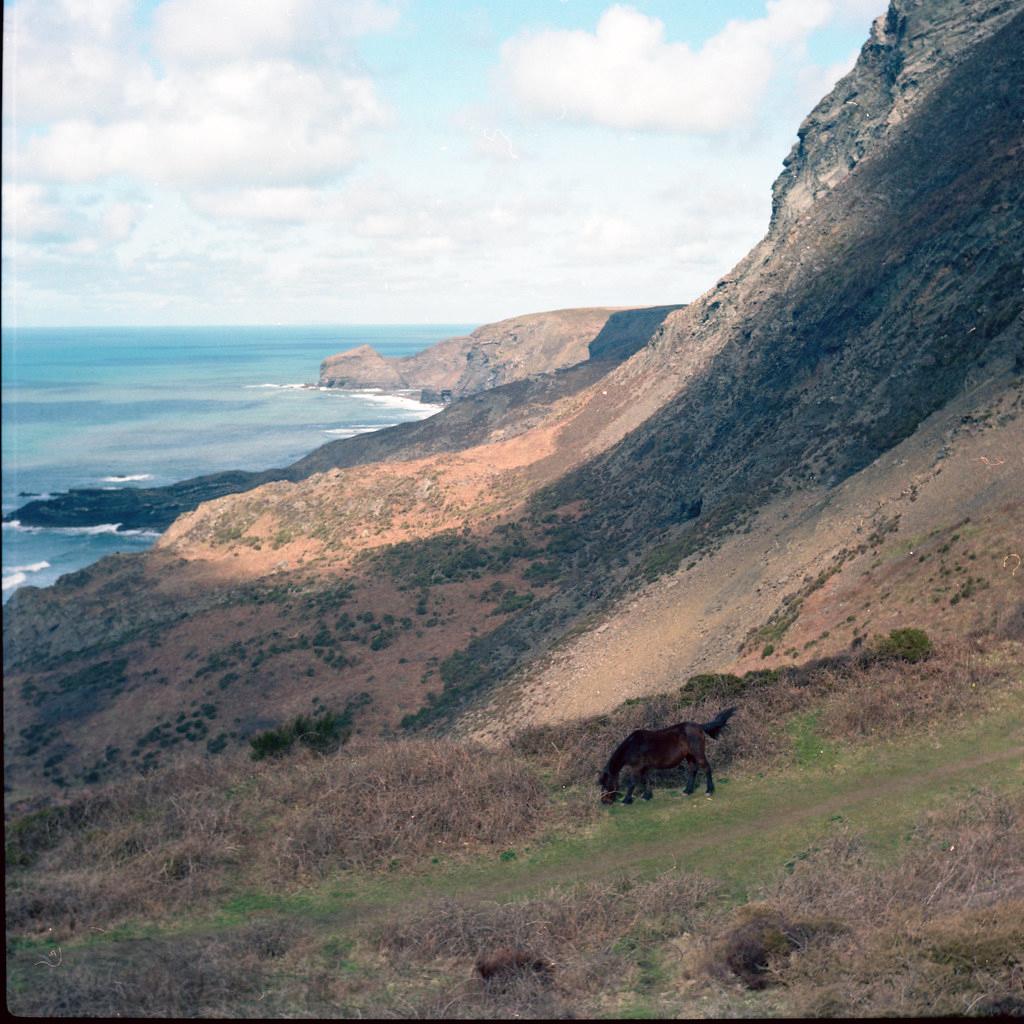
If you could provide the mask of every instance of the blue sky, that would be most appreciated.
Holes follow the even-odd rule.
[[[850,66],[885,0],[646,0],[618,4],[572,0],[496,3],[399,0],[16,0],[5,5],[3,312],[7,324],[90,324],[482,322],[553,307],[687,302],[710,286],[765,232],[771,186],[802,117]]]

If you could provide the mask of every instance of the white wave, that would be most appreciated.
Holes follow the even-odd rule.
[[[261,384],[247,385],[243,386],[247,389],[264,389],[287,390],[298,390],[314,388],[315,386],[304,383],[284,384],[266,383]]]
[[[445,406],[421,402],[415,399],[399,395],[377,394],[364,393],[360,395],[362,400],[395,409],[420,412],[425,416],[431,415],[442,410]]]
[[[36,534],[41,533],[52,533],[66,535],[94,535],[116,533],[120,524],[100,524],[95,526],[73,527],[53,527],[29,525],[24,525],[18,520],[3,523],[4,528],[10,528],[20,532]]]
[[[101,482],[108,483],[121,483],[126,482],[150,480],[154,478],[152,474],[142,473],[143,474],[123,475],[114,475],[101,478]]]
[[[23,584],[27,579],[26,573],[21,572],[17,572],[7,576],[3,576],[2,581],[2,590],[7,591]]]
[[[344,438],[377,431],[396,424],[378,424],[376,425],[364,425],[342,428],[324,429],[323,432],[325,434]]]
[[[115,534],[122,537],[160,537],[160,531],[138,528],[120,530],[120,523],[106,524],[100,524],[93,526],[59,527],[28,525],[23,525],[18,519],[2,523],[5,529],[9,528],[20,532],[34,534],[52,534],[68,536],[94,536],[108,534]]]
[[[4,572],[19,573],[34,573],[50,567],[50,563],[44,560],[28,565],[10,567],[9,569],[5,568]]]

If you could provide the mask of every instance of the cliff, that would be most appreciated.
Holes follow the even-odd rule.
[[[582,308],[525,315],[482,326],[466,336],[448,339],[412,356],[395,359],[383,358],[367,344],[326,358],[320,368],[320,385],[336,387],[370,387],[421,389],[434,396],[448,390],[455,399],[541,373],[548,373],[580,363],[591,357],[590,344],[620,311],[607,308]],[[647,337],[668,312],[679,307],[658,307],[649,311],[629,311],[655,315],[655,322],[646,333]],[[637,332],[625,328],[634,344],[638,339]],[[625,318],[619,315],[617,326],[622,329]]]

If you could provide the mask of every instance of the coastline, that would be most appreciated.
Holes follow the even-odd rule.
[[[247,470],[225,469],[201,477],[188,476],[160,485],[157,474],[150,472],[112,472],[97,476],[95,485],[17,490],[7,501],[2,521],[5,554],[2,575],[2,601],[5,606],[18,590],[28,587],[43,588],[54,585],[62,576],[84,568],[109,555],[125,551],[136,553],[147,550],[160,536],[177,514],[140,518],[138,506],[149,505],[151,513],[155,508],[154,493],[184,489],[194,493],[196,480],[210,483],[209,494],[192,494],[187,506],[279,477],[285,471],[268,468]],[[318,430],[323,442],[308,444],[299,459],[310,458],[320,447],[380,432],[401,423],[429,418],[444,406],[420,401],[417,389],[347,388],[328,387],[318,383],[280,384],[270,382],[240,385],[245,391],[316,393],[361,405],[363,410],[343,410],[340,418],[332,413]],[[391,411],[400,414],[374,423],[373,417]],[[132,507],[132,514],[122,515],[127,506]]]

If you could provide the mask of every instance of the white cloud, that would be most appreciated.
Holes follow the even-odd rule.
[[[66,219],[62,210],[52,199],[42,185],[33,183],[5,183],[2,188],[3,233],[5,237],[26,240],[62,237],[66,229]]]
[[[122,0],[45,2],[27,0],[4,6],[3,108],[5,118],[15,118],[24,123],[54,118],[93,115],[105,116],[123,105],[125,97],[140,88],[140,79],[149,80],[152,76],[142,61],[132,56],[127,42],[130,35],[130,4]]]
[[[168,0],[155,10],[154,34],[157,47],[164,57],[185,63],[198,63],[254,57],[279,56],[299,51],[330,48],[336,40],[391,29],[397,20],[397,12],[393,7],[370,0],[237,0]]]
[[[137,116],[105,123],[81,118],[56,122],[50,131],[29,138],[19,159],[26,174],[58,181],[89,182],[124,173],[150,183],[186,186],[229,184],[245,185],[301,183],[328,179],[348,169],[360,153],[359,131],[386,123],[386,114],[370,79],[325,70],[313,71],[282,61],[260,61],[170,73],[160,81]]]
[[[696,51],[685,43],[667,41],[663,22],[623,4],[610,7],[602,14],[594,33],[580,30],[548,30],[522,33],[502,45],[502,72],[514,96],[524,107],[537,113],[625,128],[708,133],[721,132],[752,119],[783,54],[800,48],[810,33],[827,22],[835,12],[834,0],[767,0],[765,17],[752,20],[733,20]]]
[[[176,187],[300,185],[327,180],[348,170],[361,153],[364,132],[388,123],[389,114],[371,77],[352,68],[351,54],[339,54],[349,36],[392,24],[394,11],[372,0],[269,2],[169,0],[154,13],[154,41],[164,58],[161,66],[146,62],[123,5],[64,0],[64,4],[90,15],[56,17],[50,4],[24,0],[8,14],[5,71],[5,117],[14,125],[13,140],[5,145],[5,157],[19,178],[84,183],[125,175],[143,183]]]

